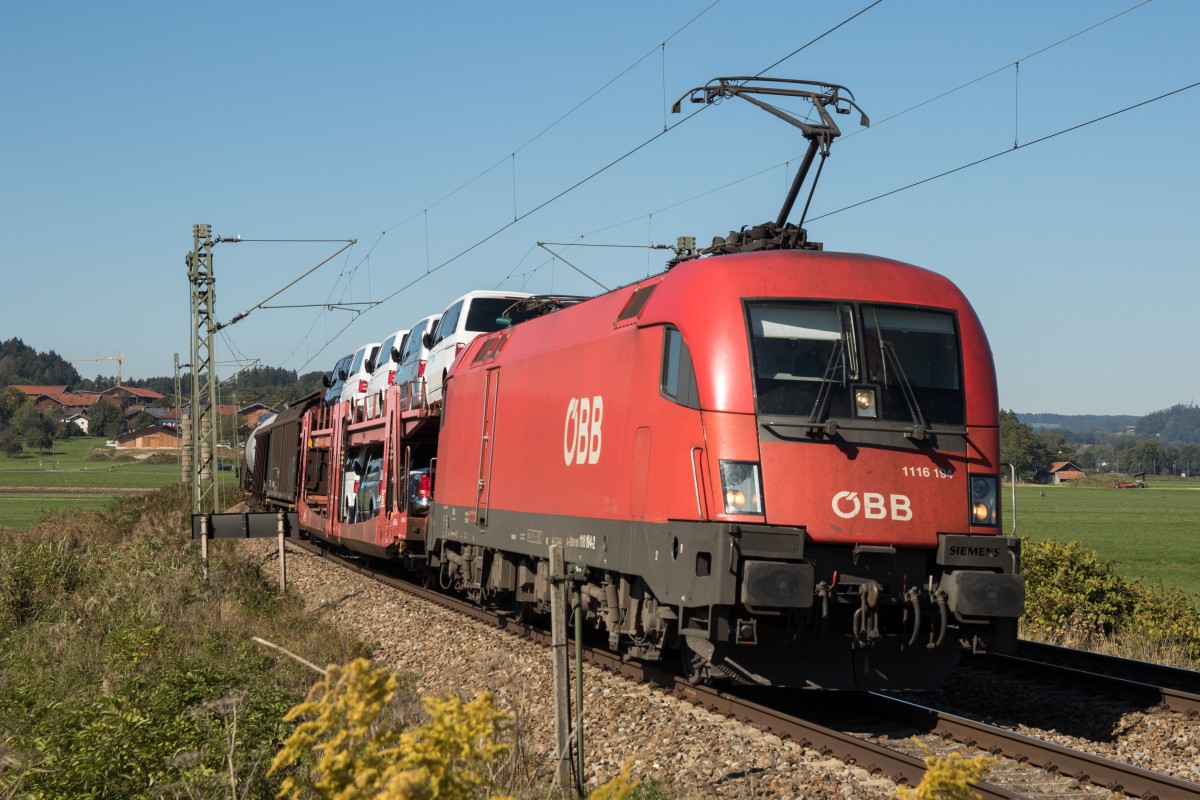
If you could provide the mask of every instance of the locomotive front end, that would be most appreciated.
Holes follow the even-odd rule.
[[[999,487],[999,410],[990,349],[975,313],[952,282],[924,269],[877,257],[823,251],[802,226],[787,222],[810,168],[840,133],[834,116],[859,109],[846,87],[783,78],[718,77],[684,96],[700,104],[738,96],[799,128],[810,144],[776,220],[730,232],[703,249],[683,236],[667,271],[474,341],[448,375],[438,441],[438,474],[429,529],[430,575],[479,599],[522,613],[551,611],[551,547],[560,546],[580,589],[582,611],[624,656],[649,660],[680,653],[691,677],[777,686],[865,689],[937,688],[965,649],[1002,650],[1012,646],[1024,599],[1017,540],[1003,537]],[[793,115],[777,105],[788,98],[811,105],[811,113]]]
[[[729,524],[731,582],[736,582],[736,604],[692,611],[680,628],[698,671],[772,684],[793,683],[786,673],[790,653],[804,684],[845,688],[918,688],[939,686],[964,647],[981,652],[1012,649],[1024,599],[1017,540],[1000,536],[998,409],[989,347],[973,311],[950,281],[920,268],[865,256],[796,252],[728,257],[728,274],[712,292],[729,298],[737,285],[757,288],[725,304],[728,321],[693,330],[689,353],[698,383],[712,388],[711,408],[702,409],[709,446],[713,519]]]

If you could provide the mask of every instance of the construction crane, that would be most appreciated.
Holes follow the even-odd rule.
[[[123,359],[123,355],[119,353],[118,356],[112,357],[78,358],[64,359],[69,362],[94,361],[116,361],[117,365],[116,386],[121,386],[121,367]]]

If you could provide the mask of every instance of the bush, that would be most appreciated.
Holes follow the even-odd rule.
[[[131,454],[114,448],[104,447],[94,447],[90,449],[86,458],[90,461],[99,461],[123,463],[136,462],[136,458]]]
[[[1023,623],[1026,630],[1036,635],[1050,635],[1060,630],[1069,621],[1110,632],[1119,621],[1127,618],[1133,606],[1129,583],[1114,573],[1113,562],[1101,559],[1095,551],[1086,549],[1078,542],[1060,542],[1050,539],[1034,543],[1025,538],[1022,542],[1022,570],[1026,577],[1027,601]]]
[[[457,697],[424,700],[428,721],[416,727],[380,724],[384,714],[395,698],[399,680],[384,669],[371,667],[365,659],[358,659],[345,666],[331,665],[309,694],[309,699],[289,712],[287,720],[303,719],[272,762],[271,772],[286,771],[281,795],[300,800],[311,797],[345,800],[380,798],[407,800],[442,797],[453,798],[484,797],[492,787],[489,777],[504,746],[496,742],[496,733],[505,716],[494,709],[490,693],[485,692],[468,703]]]
[[[40,540],[27,541],[16,538],[0,549],[0,632],[26,625],[41,617],[65,595],[73,593],[83,580],[87,567],[78,550],[69,543]]]
[[[271,772],[286,773],[279,797],[348,800],[431,800],[435,798],[501,798],[494,794],[500,758],[510,747],[497,741],[511,719],[494,708],[491,692],[484,691],[469,702],[458,697],[422,698],[426,720],[419,724],[394,710],[400,679],[383,668],[372,667],[366,659],[358,659],[344,666],[330,665],[310,691],[308,699],[287,713],[287,720],[301,720],[271,765]],[[617,776],[591,793],[589,800],[664,800],[671,796],[654,783],[644,784],[631,776],[632,758]]]
[[[1191,663],[1200,662],[1200,611],[1196,597],[1162,585],[1145,586],[1140,580],[1130,581],[1115,574],[1113,562],[1104,560],[1077,542],[1061,542],[1051,539],[1034,542],[1024,539],[1022,543],[1022,569],[1026,578],[1026,607],[1022,625],[1024,635],[1069,646],[1095,649],[1105,645],[1115,645],[1131,657],[1173,663],[1176,654]]]
[[[1173,587],[1167,588],[1159,583],[1151,587],[1143,587],[1138,583],[1134,609],[1124,629],[1130,634],[1147,640],[1157,649],[1180,650],[1194,662],[1200,662],[1200,611],[1197,607],[1195,597],[1184,593]]]
[[[968,757],[959,752],[951,752],[944,758],[935,757],[929,747],[918,740],[925,753],[926,772],[918,786],[912,788],[900,786],[893,795],[898,800],[978,800],[981,796],[971,788],[971,783],[978,783],[989,768],[1000,762],[985,754]]]
[[[185,489],[173,487],[146,495],[122,497],[103,513],[50,515],[30,529],[0,536],[0,742],[8,753],[20,753],[27,768],[0,770],[0,798],[18,784],[22,796],[70,797],[229,796],[232,782],[239,797],[273,798],[280,785],[265,775],[267,764],[289,734],[283,715],[304,697],[309,677],[297,667],[281,664],[251,641],[258,634],[331,663],[362,655],[363,647],[307,616],[298,598],[278,596],[256,562],[244,557],[241,542],[215,542],[210,549],[210,580],[203,581],[196,545],[187,537]]]

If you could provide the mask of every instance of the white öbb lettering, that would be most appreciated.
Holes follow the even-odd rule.
[[[603,398],[597,395],[590,398],[571,398],[567,410],[564,430],[563,451],[565,464],[569,466],[573,464],[596,464],[601,454],[602,440]]]
[[[842,491],[833,496],[832,507],[835,514],[844,519],[851,519],[861,514],[865,519],[890,519],[905,522],[912,519],[911,501],[908,496],[898,494],[884,495],[872,492],[861,493],[846,491]]]

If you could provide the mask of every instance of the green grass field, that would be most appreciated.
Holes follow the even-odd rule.
[[[36,493],[2,493],[0,497],[0,527],[24,529],[38,521],[46,511],[102,511],[119,495],[113,494],[93,494],[79,495]]]
[[[1149,488],[1120,490],[1096,486],[1016,486],[1017,533],[1035,539],[1077,540],[1115,563],[1119,573],[1130,578],[1140,578],[1200,594],[1200,482],[1152,483]],[[179,465],[88,459],[89,450],[103,445],[103,440],[85,437],[55,442],[53,453],[0,458],[0,487],[25,488],[155,489],[179,481]],[[102,509],[116,494],[76,494],[50,492],[0,493],[0,526],[24,528],[36,521],[44,509]],[[1011,487],[1003,487],[1004,533],[1012,531]],[[222,472],[222,484],[232,480],[233,472]]]
[[[0,488],[32,490],[0,493],[0,527],[23,529],[36,522],[45,510],[98,510],[103,508],[119,493],[94,491],[106,489],[123,490],[134,489],[153,490],[180,481],[180,467],[178,463],[154,464],[123,458],[117,460],[88,458],[92,448],[99,448],[115,456],[111,450],[105,449],[103,438],[79,437],[55,442],[52,451],[45,454],[25,453],[12,457],[0,457]],[[221,472],[221,484],[233,481],[233,472]],[[56,492],[55,489],[89,489],[91,493]]]
[[[1048,538],[1079,541],[1114,563],[1117,572],[1127,578],[1142,578],[1150,584],[1159,581],[1188,592],[1200,594],[1200,483],[1190,482],[1152,483],[1148,488],[1115,490],[1107,487],[1017,485],[1016,490],[1016,531],[1036,541]],[[1011,487],[1003,487],[1005,534],[1012,530]]]
[[[12,457],[0,457],[0,487],[74,487],[97,488],[157,488],[179,480],[180,468],[178,464],[148,464],[133,460],[99,460],[87,458],[92,448],[103,448],[104,439],[89,437],[80,437],[71,439],[55,441],[53,449],[49,454],[25,453]]]

